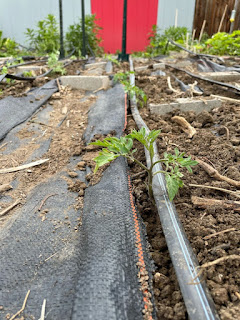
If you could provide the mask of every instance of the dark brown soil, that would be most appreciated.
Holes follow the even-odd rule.
[[[153,103],[158,104],[163,103],[172,102],[176,101],[176,98],[183,98],[192,97],[191,92],[181,92],[180,88],[174,77],[176,77],[187,85],[188,84],[192,84],[197,80],[197,86],[204,92],[202,96],[197,95],[193,93],[193,99],[199,99],[199,97],[206,99],[209,99],[211,94],[218,95],[226,95],[231,98],[238,98],[235,93],[228,91],[226,93],[226,89],[217,85],[209,83],[199,79],[195,79],[184,73],[175,70],[171,68],[167,68],[164,72],[166,73],[166,76],[149,76],[153,70],[149,69],[145,71],[138,72],[136,76],[136,85],[142,89],[147,93],[148,99],[148,103]],[[168,76],[170,76],[172,88],[178,91],[177,93],[172,92],[169,87],[167,81]]]
[[[150,129],[162,129],[160,136],[157,141],[158,149],[161,157],[165,151],[172,153],[176,147],[187,155],[195,156],[211,165],[221,174],[233,179],[240,181],[240,106],[224,102],[222,107],[209,113],[204,111],[197,115],[193,112],[184,113],[178,110],[163,116],[151,115],[147,108],[141,109],[141,114]],[[202,209],[194,206],[191,200],[191,196],[197,196],[203,198],[240,201],[236,196],[219,191],[203,188],[190,187],[189,184],[207,185],[237,191],[236,188],[223,181],[212,179],[199,165],[193,168],[193,174],[184,173],[184,186],[174,200],[177,210],[189,240],[198,259],[200,265],[213,261],[221,257],[240,254],[239,242],[240,238],[240,221],[239,212],[219,207],[209,207]],[[144,178],[138,178],[133,181],[137,205],[145,221],[151,248],[151,253],[156,265],[154,288],[158,319],[187,319],[186,312],[178,286],[157,214],[156,210],[149,202]],[[204,270],[204,275],[220,316],[222,320],[238,319],[240,311],[239,287],[240,281],[239,260],[230,259]],[[166,77],[160,77],[148,82],[146,75],[137,78],[137,84],[146,92],[150,102],[172,101],[173,93],[166,93]],[[182,116],[198,131],[190,140],[179,126],[170,119],[175,115]],[[201,82],[201,87],[210,94],[224,94],[221,88]],[[144,153],[142,147],[138,145],[138,158],[144,161]],[[179,73],[178,77],[182,80],[189,80],[191,84],[195,80]],[[134,122],[129,116],[128,131],[136,127]],[[228,232],[219,234],[206,239],[204,237],[232,228],[235,228]],[[131,168],[133,175],[140,170],[132,163]],[[232,93],[227,95],[235,98],[239,98]],[[229,138],[227,134],[229,130]]]

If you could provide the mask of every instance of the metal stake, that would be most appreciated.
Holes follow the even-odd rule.
[[[126,54],[126,45],[127,33],[126,35],[127,27],[127,0],[124,0],[123,20],[123,26],[122,43],[122,53],[118,55],[118,60],[125,61],[129,61],[129,54]]]
[[[82,50],[81,54],[84,58],[86,55],[86,43],[85,28],[85,11],[84,0],[81,0],[82,16]]]
[[[61,59],[65,57],[64,49],[63,34],[63,25],[62,8],[62,0],[59,0],[59,12],[60,28],[60,56],[59,58]]]

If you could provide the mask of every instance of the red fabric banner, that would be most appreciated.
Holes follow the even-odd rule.
[[[127,54],[136,51],[143,51],[149,43],[148,39],[152,26],[157,23],[157,18],[158,0],[128,0],[127,15]],[[98,24],[102,27],[101,36],[103,40],[102,45],[104,47],[104,51],[108,53],[116,53],[117,50],[121,51],[122,43],[123,6],[123,0],[91,0],[91,6],[92,14],[96,14],[98,20]]]

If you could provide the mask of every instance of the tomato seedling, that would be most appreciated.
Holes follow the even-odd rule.
[[[175,150],[175,155],[164,152],[164,157],[154,162],[154,148],[153,144],[162,130],[152,130],[147,134],[144,127],[138,131],[134,130],[130,134],[120,138],[112,137],[107,137],[102,141],[98,140],[89,144],[103,147],[102,151],[100,151],[98,156],[94,158],[96,165],[94,171],[96,174],[98,168],[114,160],[120,156],[122,156],[136,163],[144,170],[148,173],[148,192],[152,201],[153,199],[153,193],[152,184],[154,175],[158,173],[162,173],[165,175],[168,194],[170,201],[172,201],[180,188],[184,185],[182,180],[183,174],[179,169],[185,167],[192,174],[192,170],[191,166],[197,165],[197,161],[191,159],[191,156],[187,157],[184,157],[184,153],[180,153],[176,147]],[[133,140],[137,140],[148,150],[150,157],[150,167],[145,166],[145,165],[133,156],[137,149],[133,149]],[[153,172],[153,168],[158,163],[164,163],[165,170]]]
[[[124,87],[124,90],[129,96],[131,100],[134,97],[136,97],[136,101],[138,102],[140,106],[144,106],[146,104],[147,100],[147,96],[142,89],[139,88],[139,87],[132,84],[130,82],[128,79],[130,74],[134,74],[133,70],[129,72],[125,72],[125,73],[120,72],[114,75],[114,80],[115,82],[119,81]]]

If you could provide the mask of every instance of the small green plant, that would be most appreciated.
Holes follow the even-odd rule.
[[[8,73],[8,68],[10,64],[6,64],[8,65],[4,65],[2,68],[1,73],[3,75]],[[13,83],[13,80],[9,79],[10,78],[5,78],[6,83],[8,84]]]
[[[66,73],[66,69],[63,67],[63,63],[62,62],[58,60],[59,54],[59,52],[57,51],[52,53],[49,56],[47,64],[49,68],[51,68],[54,73],[61,73],[59,74],[64,75]]]
[[[122,83],[122,82],[127,81],[128,81],[130,75],[135,73],[132,71],[128,71],[126,72],[119,72],[114,75],[114,82],[118,82],[118,81]]]
[[[3,38],[2,35],[3,37],[3,33],[0,29],[0,50],[2,50],[3,49],[6,42],[7,38]]]
[[[117,64],[115,65],[120,66],[121,65],[119,61],[116,59],[112,57],[114,56],[110,55],[106,55],[106,58],[114,64]]]
[[[172,26],[166,29],[165,29],[163,33],[161,33],[159,28],[155,25],[154,25],[151,32],[149,37],[150,43],[148,47],[146,49],[145,56],[148,57],[160,55],[164,54],[168,54],[171,50],[178,51],[179,49],[175,46],[169,43],[168,44],[168,39],[170,39],[180,44],[184,44],[186,41],[187,33],[189,32],[187,28],[185,27],[176,27]]]
[[[3,38],[3,33],[0,29],[0,56],[15,56],[17,53],[17,43],[13,40],[9,38]]]
[[[164,158],[154,162],[154,149],[153,144],[159,135],[161,130],[152,130],[147,135],[145,127],[138,131],[134,130],[128,135],[119,139],[115,137],[107,137],[102,141],[98,140],[89,144],[103,147],[102,151],[99,154],[94,160],[96,164],[94,172],[95,174],[98,168],[114,160],[120,156],[123,156],[131,161],[135,162],[144,170],[148,173],[148,192],[151,199],[153,200],[153,194],[152,183],[154,175],[160,172],[164,174],[166,179],[166,183],[170,201],[172,201],[180,188],[184,185],[182,180],[183,174],[179,169],[185,167],[191,174],[192,172],[191,166],[197,165],[197,161],[192,160],[191,157],[184,157],[184,153],[180,153],[176,147],[174,155],[166,153],[164,153]],[[148,151],[150,156],[150,168],[147,168],[144,164],[134,157],[134,153],[138,150],[133,148],[133,142],[136,138]],[[158,163],[163,163],[166,169],[153,173],[153,168]]]
[[[240,55],[240,30],[235,30],[237,31],[234,31],[230,34],[223,32],[219,32],[215,34],[202,45],[201,50],[205,52],[215,55]]]
[[[126,73],[120,72],[114,75],[114,80],[115,82],[119,81],[124,87],[124,91],[129,95],[131,99],[135,96],[136,98],[137,104],[138,102],[140,106],[144,106],[145,105],[147,101],[147,97],[143,90],[138,87],[139,86],[132,85],[128,79],[130,74],[134,74],[135,73],[131,71],[129,72],[124,72]]]
[[[37,28],[36,30],[28,28],[27,29],[26,33],[25,33],[33,49],[37,51],[40,54],[42,54],[54,52],[58,50],[60,46],[59,41],[59,27],[56,19],[54,15],[50,14],[43,20],[40,20],[37,24]]]
[[[27,71],[23,71],[23,76],[26,77],[33,77],[33,74],[31,70]]]
[[[102,54],[103,50],[99,45],[102,41],[100,37],[99,38],[99,33],[102,28],[97,24],[97,20],[95,15],[86,15],[85,18],[85,25],[86,43],[88,44],[86,50],[88,55],[92,55],[93,53],[98,56]],[[66,34],[66,43],[68,50],[68,52],[70,52],[74,49],[75,49],[74,53],[77,57],[82,55],[82,45],[83,47],[82,40],[82,21],[83,20],[79,19],[79,22],[69,26],[68,31]]]

